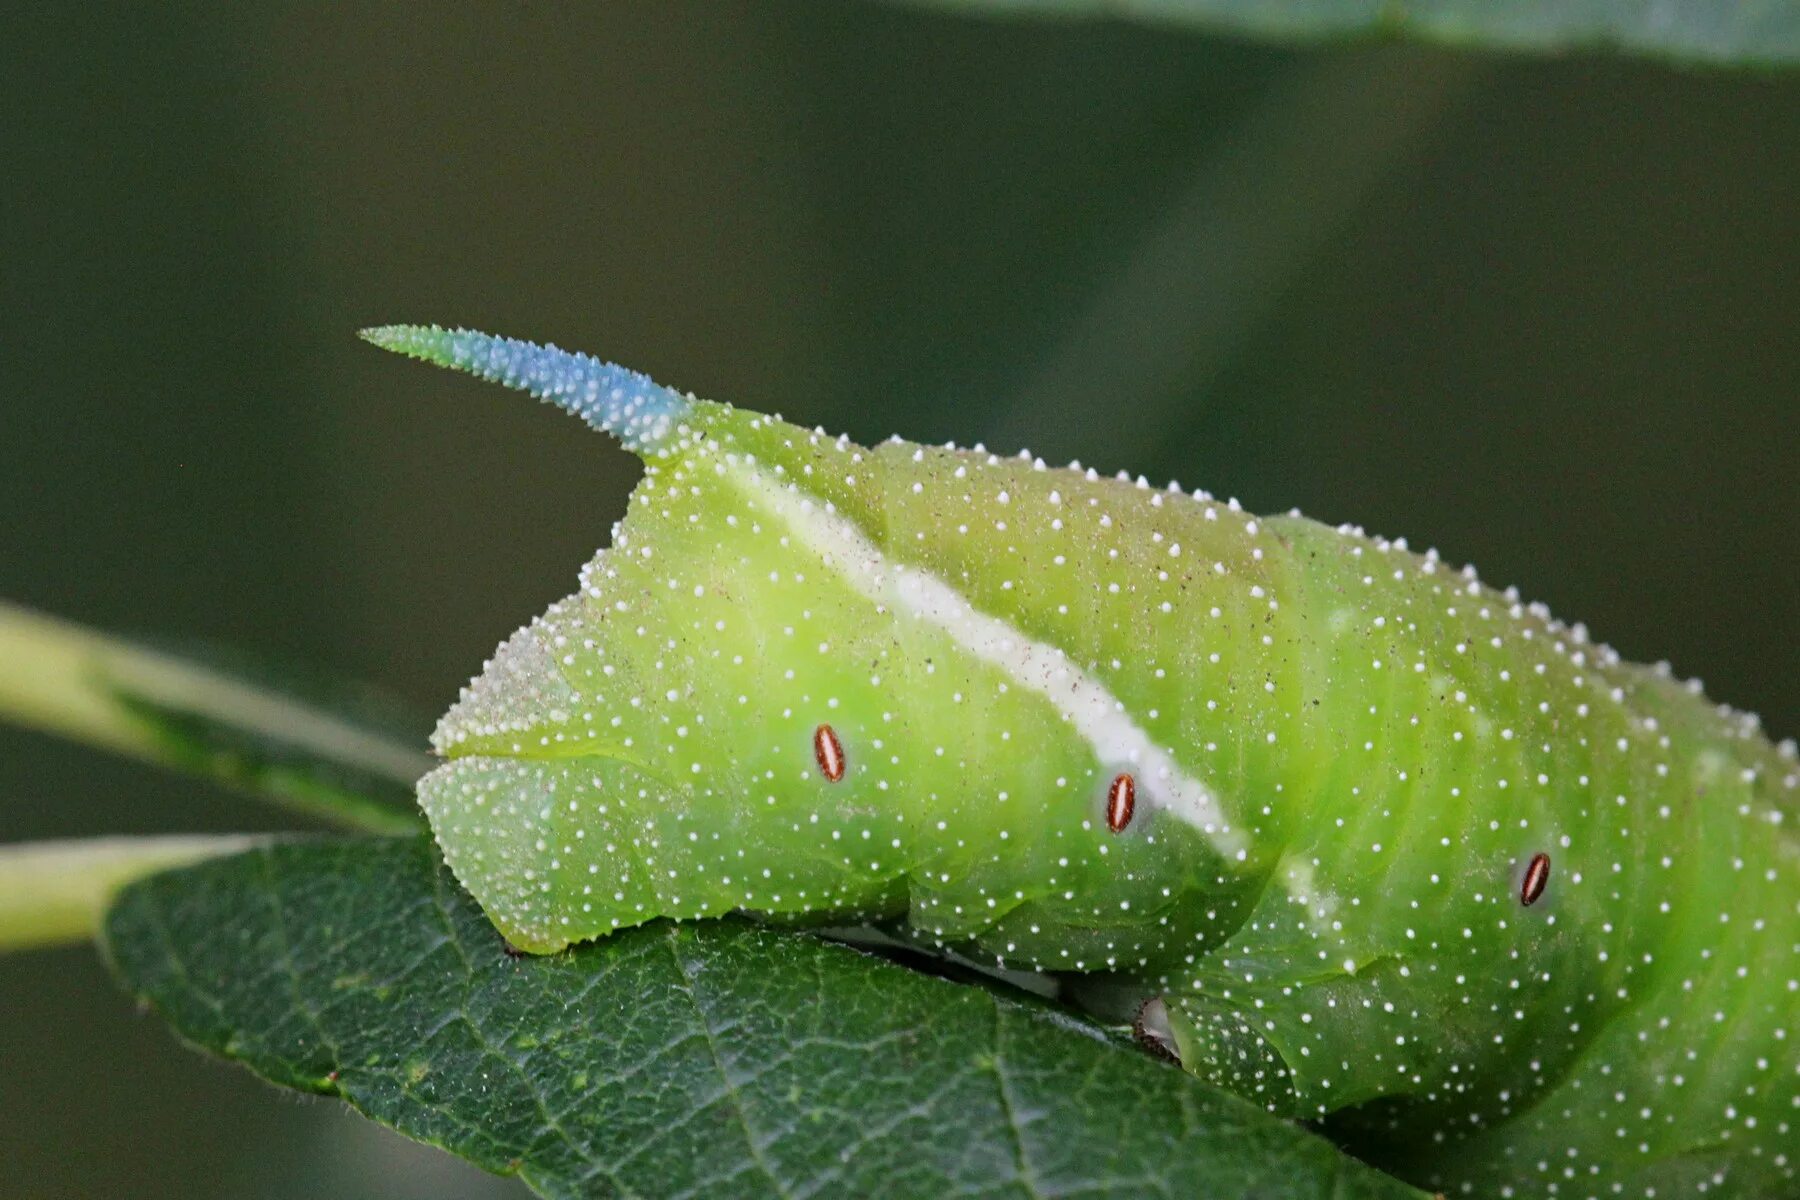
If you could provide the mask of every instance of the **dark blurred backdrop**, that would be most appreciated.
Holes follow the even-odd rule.
[[[378,353],[352,336],[366,322],[451,321],[593,349],[682,387],[873,439],[895,431],[1137,472],[1434,545],[1645,659],[1668,658],[1721,699],[1761,711],[1778,737],[1800,732],[1795,462],[1800,461],[1800,81],[1584,57],[1540,62],[1381,46],[1308,53],[1115,25],[984,24],[866,3],[658,3],[555,9],[465,6],[12,6],[0,30],[0,595],[111,628],[222,642],[379,681],[433,715],[504,634],[568,590],[636,478],[625,454],[530,402]],[[183,1050],[118,994],[88,950],[0,959],[0,1197],[515,1196],[520,1190],[374,1129],[333,1104],[296,1102]],[[267,826],[271,815],[212,788],[0,728],[0,838]]]

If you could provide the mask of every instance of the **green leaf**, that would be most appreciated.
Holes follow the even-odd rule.
[[[1046,18],[1126,18],[1143,22],[1288,41],[1306,41],[1353,37],[1397,37],[1478,48],[1547,52],[1606,49],[1654,57],[1729,65],[1793,65],[1800,62],[1800,6],[1788,0],[1527,0],[913,0],[928,7],[982,15]]]
[[[0,601],[0,717],[107,749],[216,779],[251,794],[350,828],[379,833],[408,833],[423,827],[413,797],[413,783],[434,765],[422,745],[429,722],[400,717],[392,703],[340,685],[239,661],[210,663],[152,648]]]
[[[838,944],[735,922],[647,926],[547,958],[514,958],[423,839],[283,844],[150,878],[125,890],[107,920],[106,945],[120,975],[186,1038],[288,1088],[341,1096],[370,1117],[498,1172],[516,1172],[546,1196],[1089,1196],[1419,1197],[1418,1193],[1342,1155],[1323,1140],[1157,1062],[1098,1028],[1047,1007],[908,970]]]

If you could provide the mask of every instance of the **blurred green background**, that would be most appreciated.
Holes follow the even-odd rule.
[[[362,346],[352,330],[377,321],[453,321],[594,350],[693,390],[875,440],[893,431],[1121,468],[1434,545],[1644,659],[1667,658],[1786,737],[1800,731],[1800,530],[1793,519],[1800,446],[1800,80],[1581,57],[1532,61],[1387,46],[1304,52],[1118,25],[982,23],[866,3],[659,3],[565,8],[124,5],[8,12],[0,77],[0,595],[110,628],[220,642],[377,681],[435,714],[504,634],[568,590],[636,479],[630,458],[550,410]],[[518,1196],[522,1190],[373,1129],[334,1104],[297,1102],[184,1050],[120,996],[88,950],[0,958],[0,1196]],[[0,728],[0,838],[269,826],[277,818],[206,786]]]

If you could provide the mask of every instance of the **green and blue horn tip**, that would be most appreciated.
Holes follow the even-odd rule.
[[[689,398],[637,372],[586,354],[461,328],[396,324],[362,329],[359,336],[374,345],[434,364],[455,369],[529,394],[578,417],[593,428],[617,437],[626,448],[639,453],[657,448],[692,405]]]

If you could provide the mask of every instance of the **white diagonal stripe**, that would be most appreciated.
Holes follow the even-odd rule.
[[[1211,791],[1177,764],[1172,755],[1133,720],[1122,703],[1101,683],[1075,665],[1061,648],[1031,639],[1002,619],[977,610],[960,592],[929,570],[890,561],[857,526],[796,487],[772,481],[755,468],[738,461],[733,474],[790,527],[803,543],[866,598],[912,616],[944,632],[965,651],[1005,672],[1015,683],[1045,697],[1086,740],[1101,764],[1131,764],[1155,806],[1166,809],[1203,833],[1218,854],[1239,862],[1247,857],[1248,843],[1241,831],[1231,826]]]

